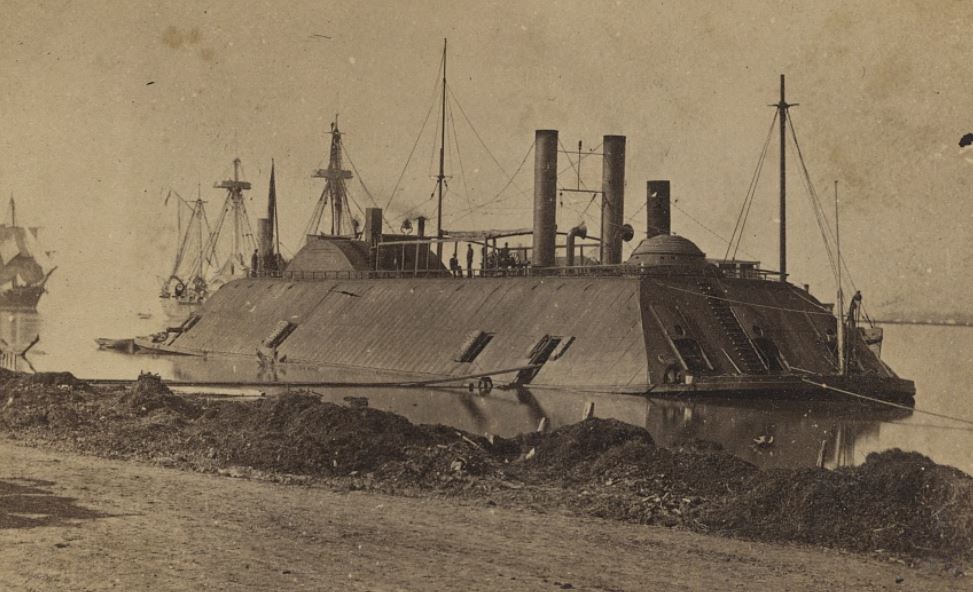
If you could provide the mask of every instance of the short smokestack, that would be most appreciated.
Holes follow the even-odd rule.
[[[605,135],[603,139],[603,164],[601,246],[601,265],[613,265],[621,263],[624,219],[624,185],[626,136]]]
[[[272,220],[265,218],[260,218],[258,221],[258,247],[260,256],[265,257],[272,252],[273,246]]]
[[[421,239],[425,238],[425,228],[426,218],[423,216],[419,216],[417,219],[417,238]]]
[[[366,208],[365,213],[365,217],[363,233],[363,239],[369,246],[374,247],[381,241],[382,233],[382,208]]]
[[[558,130],[536,130],[535,137],[534,210],[532,264],[537,267],[551,267],[555,265],[556,207]]]
[[[646,202],[647,206],[647,239],[659,235],[668,235],[671,231],[670,192],[670,180],[649,180],[647,184]]]

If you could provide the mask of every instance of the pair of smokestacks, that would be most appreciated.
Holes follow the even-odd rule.
[[[558,130],[536,130],[535,138],[534,218],[532,264],[539,267],[551,267],[555,265],[556,215],[558,134]],[[622,242],[632,239],[632,230],[624,221],[625,146],[626,136],[606,135],[603,140],[602,212],[601,221],[601,265],[613,265],[622,263]],[[649,181],[647,187],[648,237],[669,233],[669,181]],[[573,228],[568,247],[573,246]],[[573,254],[568,253],[569,265]]]

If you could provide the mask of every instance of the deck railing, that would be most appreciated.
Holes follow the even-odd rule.
[[[644,276],[663,277],[682,275],[704,275],[708,277],[717,277],[719,273],[711,267],[659,266],[619,265],[592,265],[569,267],[535,267],[527,265],[519,265],[503,268],[474,269],[472,277],[465,271],[461,274],[454,275],[446,270],[375,270],[301,271],[268,272],[257,274],[256,278],[271,278],[292,281],[359,280],[374,279],[441,279],[446,278],[467,279],[518,277],[640,277]]]

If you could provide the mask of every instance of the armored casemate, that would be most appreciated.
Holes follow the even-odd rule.
[[[600,263],[577,266],[576,227],[561,246],[553,220],[557,197],[558,131],[539,129],[534,137],[535,170],[532,241],[527,261],[496,245],[503,231],[458,234],[438,228],[436,237],[385,234],[381,209],[368,207],[361,232],[353,236],[313,235],[282,273],[236,280],[222,287],[182,326],[142,346],[168,353],[253,357],[255,349],[265,358],[320,368],[342,368],[409,381],[492,376],[496,380],[538,388],[581,389],[624,393],[803,396],[825,392],[813,382],[886,399],[911,399],[914,383],[900,378],[879,358],[875,332],[857,326],[857,312],[834,311],[804,289],[788,282],[784,270],[766,271],[757,262],[708,258],[691,240],[671,233],[669,181],[646,182],[647,233],[625,261],[621,244],[634,236],[624,221],[625,136],[604,137]],[[456,279],[435,251],[455,239],[482,246],[482,266],[466,279]]]

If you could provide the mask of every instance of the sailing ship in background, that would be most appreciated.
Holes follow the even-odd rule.
[[[11,196],[10,203],[10,224],[0,224],[0,310],[17,311],[34,311],[41,296],[46,290],[46,283],[56,267],[50,263],[50,254],[41,247],[37,239],[38,227],[18,227],[16,219],[16,204]]]
[[[194,203],[187,201],[174,191],[170,191],[167,201],[174,194],[178,200],[177,208],[179,244],[170,274],[164,281],[160,295],[167,313],[174,315],[183,315],[191,312],[205,301],[210,294],[228,281],[257,274],[257,270],[272,271],[280,268],[279,239],[275,241],[277,213],[274,164],[272,164],[268,201],[268,217],[258,219],[260,245],[255,239],[246,208],[243,192],[251,188],[251,183],[241,180],[241,161],[235,158],[233,178],[218,183],[213,186],[227,191],[223,207],[214,227],[209,224],[200,190]],[[190,216],[184,230],[182,226],[182,207],[190,209]],[[227,231],[230,237],[222,239]]]

